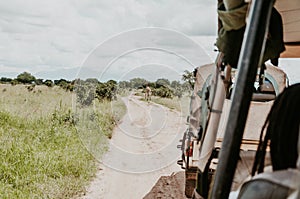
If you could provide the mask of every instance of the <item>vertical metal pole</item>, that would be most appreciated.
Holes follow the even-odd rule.
[[[266,31],[268,28],[271,12],[274,1],[272,0],[253,0],[250,10],[249,18],[245,32],[243,43],[238,64],[239,73],[234,91],[231,108],[226,127],[225,136],[223,141],[213,186],[209,198],[216,199],[221,199],[228,198],[230,191],[232,182],[239,157],[239,152],[244,129],[250,104],[257,68],[261,61],[261,55],[264,51]]]

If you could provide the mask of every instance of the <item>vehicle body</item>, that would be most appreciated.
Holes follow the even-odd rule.
[[[186,173],[186,194],[189,198],[193,193],[195,188],[199,188],[210,190],[212,198],[225,198],[228,194],[230,190],[234,190],[244,182],[250,174],[260,135],[263,124],[276,96],[288,85],[286,74],[279,68],[268,65],[265,74],[265,79],[261,91],[252,93],[256,84],[254,80],[258,73],[257,70],[261,56],[261,52],[255,52],[255,49],[263,48],[265,40],[264,36],[270,15],[270,9],[274,3],[264,0],[260,2],[254,1],[251,10],[258,10],[257,13],[252,11],[249,16],[249,24],[254,27],[251,31],[246,29],[243,43],[244,48],[241,52],[239,60],[239,76],[235,84],[240,85],[235,88],[231,97],[225,100],[224,92],[213,91],[214,88],[222,90],[225,89],[212,78],[218,79],[222,71],[215,69],[217,64],[210,64],[203,66],[197,68],[196,79],[193,93],[191,97],[190,115],[188,119],[189,123],[189,128],[185,133],[182,145],[183,158],[180,162]],[[281,14],[283,19],[284,31],[284,38],[286,42],[300,42],[300,24],[299,20],[293,20],[293,16],[300,18],[300,2],[292,0],[285,1],[279,0],[275,5]],[[299,52],[299,44],[292,44],[288,43],[286,46],[287,51],[282,54],[282,57],[300,57]],[[219,105],[215,109],[211,104],[212,99],[218,101]],[[212,175],[216,175],[212,188],[210,189]],[[219,155],[219,151],[222,150],[222,144],[226,146],[226,150]],[[219,167],[220,158],[222,163]],[[205,181],[201,180],[204,175]]]
[[[251,172],[250,169],[252,165],[259,140],[260,135],[260,131],[276,96],[287,86],[286,75],[282,70],[268,64],[266,72],[265,90],[264,90],[259,93],[255,93],[252,100],[246,125],[241,147],[241,161],[240,161],[237,169],[238,171],[234,181],[233,190],[234,190],[243,183]],[[208,88],[213,68],[215,67],[215,64],[210,64],[204,66],[198,67],[197,70],[196,80],[193,93],[191,97],[189,123],[189,128],[186,132],[183,150],[184,158],[182,167],[185,168],[187,181],[186,194],[190,197],[196,184],[196,177],[197,169],[199,165],[199,161],[205,162],[205,166],[209,158],[208,157],[204,157],[200,160],[199,150],[201,143],[196,136],[199,130],[200,122],[208,122],[200,120],[203,113],[208,111],[206,106],[207,101],[204,99]],[[232,101],[229,99],[225,99],[215,142],[214,147],[215,150],[220,149],[224,135],[225,126],[228,119],[228,115]],[[209,169],[211,174],[215,171],[217,164],[217,158],[212,158]]]

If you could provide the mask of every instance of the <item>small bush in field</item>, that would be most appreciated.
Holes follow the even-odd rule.
[[[35,84],[33,84],[26,86],[26,87],[29,92],[33,91],[33,90],[35,86]]]
[[[53,81],[51,80],[46,80],[44,81],[46,82],[42,83],[48,87],[53,87],[54,85]]]

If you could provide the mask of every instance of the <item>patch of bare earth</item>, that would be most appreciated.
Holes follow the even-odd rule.
[[[160,178],[155,185],[151,190],[144,198],[145,199],[185,199],[187,198],[184,193],[184,178],[185,176],[184,171],[180,171],[182,172],[177,172],[177,173],[170,176],[164,176],[160,177]]]

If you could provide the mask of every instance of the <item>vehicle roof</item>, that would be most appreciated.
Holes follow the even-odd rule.
[[[284,40],[286,42],[300,42],[300,1],[298,0],[277,0],[275,4],[275,8],[279,11],[282,17],[283,22]]]

